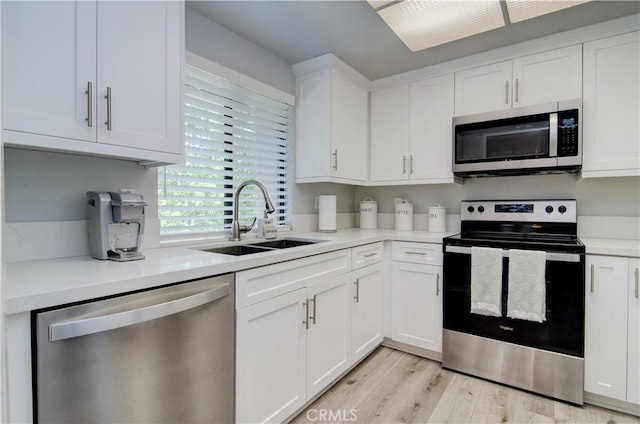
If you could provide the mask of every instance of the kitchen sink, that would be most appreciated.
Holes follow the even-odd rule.
[[[238,256],[250,254],[261,253],[282,249],[297,247],[322,242],[322,240],[310,240],[292,239],[284,238],[286,239],[272,240],[248,244],[242,244],[219,247],[203,249],[199,249],[207,252]]]
[[[256,246],[248,245],[231,245],[233,246],[216,247],[218,248],[200,249],[207,252],[224,254],[238,256],[257,253],[261,253],[271,251],[274,249],[262,248]]]
[[[257,246],[269,248],[279,249],[283,249],[302,246],[321,242],[321,240],[311,240],[289,239],[285,238],[285,239],[276,240],[272,240],[258,243],[252,243],[251,246]]]

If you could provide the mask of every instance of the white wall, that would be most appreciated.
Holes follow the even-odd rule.
[[[7,222],[73,221],[86,219],[85,206],[85,192],[90,191],[117,191],[121,188],[133,189],[142,194],[149,205],[147,212],[148,218],[157,218],[157,170],[147,169],[131,161],[58,153],[5,148],[5,214]]]
[[[495,177],[472,179],[465,179],[463,185],[453,184],[381,187],[355,187],[355,205],[368,196],[378,201],[378,212],[383,213],[393,213],[393,198],[401,196],[414,204],[414,213],[427,213],[428,207],[440,204],[446,207],[448,213],[459,214],[460,201],[465,200],[500,199],[534,199],[557,198],[577,198],[579,215],[602,216],[640,216],[640,177],[581,179],[571,173],[561,175],[546,175]]]
[[[186,49],[198,55],[209,59],[217,63],[291,94],[295,94],[295,78],[290,64],[269,52],[228,30],[202,15],[186,7]]]

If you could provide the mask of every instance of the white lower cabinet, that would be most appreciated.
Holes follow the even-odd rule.
[[[379,263],[364,267],[352,272],[352,327],[351,350],[352,361],[357,362],[379,345],[383,339],[382,332],[382,294],[383,264]]]
[[[307,289],[307,297],[308,316],[304,325],[307,329],[307,343],[306,347],[307,359],[307,385],[306,396],[308,400],[314,396],[350,367],[351,333],[351,279],[349,273],[341,276],[314,284]]]
[[[243,271],[236,274],[236,422],[245,423],[282,422],[348,370],[353,364],[374,349],[382,340],[381,320],[382,316],[382,242]],[[352,260],[356,263],[356,271],[351,271]]]
[[[622,257],[595,256],[591,255],[586,258],[587,268],[585,294],[585,391],[595,394],[640,405],[640,397],[638,389],[639,373],[638,356],[640,341],[640,332],[639,313],[640,307],[638,273],[640,260]]]
[[[441,250],[428,248],[435,245],[419,243],[402,243],[394,242],[392,249],[393,253],[391,294],[392,298],[391,327],[393,340],[438,353],[442,353],[442,288],[441,284],[442,268]],[[436,257],[430,256],[429,253],[435,253]]]
[[[306,370],[307,366],[306,345],[307,333],[302,322],[306,317],[304,304],[307,300],[307,289],[303,288],[236,311],[237,334],[236,357],[236,423],[280,422],[294,412],[306,402]]]

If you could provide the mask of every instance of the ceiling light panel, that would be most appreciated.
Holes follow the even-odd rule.
[[[467,37],[501,27],[505,25],[499,0],[477,0],[463,1],[441,0],[406,0],[378,11],[378,13],[386,23],[406,45],[413,52]]]
[[[587,2],[588,0],[506,0],[506,3],[510,21],[514,23],[526,20],[551,13]]]
[[[396,0],[367,0],[370,5],[373,9],[377,9],[390,3],[394,2]]]

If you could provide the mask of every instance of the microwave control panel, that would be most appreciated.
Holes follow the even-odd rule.
[[[576,109],[563,111],[558,112],[558,150],[557,152],[558,156],[574,156],[578,155],[579,143],[578,133],[579,129],[578,114],[577,108]]]

